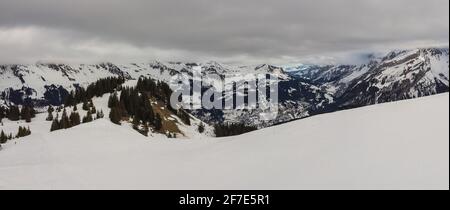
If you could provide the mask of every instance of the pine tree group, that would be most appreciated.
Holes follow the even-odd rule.
[[[72,112],[69,118],[71,126],[73,127],[81,124],[81,119],[79,114],[77,113],[79,112]]]
[[[97,111],[96,115],[96,119],[100,119],[104,118],[104,115],[103,110],[99,110],[101,111]]]
[[[5,144],[8,140],[12,140],[13,139],[13,135],[12,134],[6,135],[6,133],[2,130],[0,134],[0,147],[1,149],[1,144]]]
[[[66,108],[63,109],[61,119],[59,119],[59,114],[57,114],[56,118],[53,118],[53,108],[49,107],[48,112],[48,116],[47,120],[51,119],[52,122],[50,130],[51,132],[54,131],[62,129],[68,129],[79,125],[82,123],[88,123],[93,121],[94,119],[93,115],[95,114],[97,119],[103,118],[104,114],[103,115],[103,111],[97,111],[92,101],[90,101],[86,103],[87,114],[81,120],[81,118],[80,114],[75,110],[78,110],[75,105],[72,110],[73,110],[69,116]]]
[[[160,115],[158,114],[157,113],[154,123],[155,130],[160,131],[162,128],[162,119]]]
[[[178,116],[186,125],[191,125],[191,118],[187,111],[182,109],[178,109],[176,110],[170,106],[170,99],[172,95],[172,90],[168,84],[160,81],[156,81],[150,78],[140,77],[135,87],[125,87],[121,89],[120,98],[116,91],[111,95],[108,101],[108,106],[111,110],[109,117],[112,122],[120,125],[122,119],[132,119],[133,128],[142,133],[147,133],[146,128],[151,127],[156,131],[162,132],[163,124],[163,119],[161,115],[155,113],[150,99],[160,102],[166,105],[167,110]]]
[[[3,107],[0,107],[0,121],[5,117],[7,117],[9,120],[14,121],[24,120],[28,123],[32,121],[30,120],[35,117],[36,112],[32,106],[22,106],[22,108],[20,110],[18,106],[11,105],[8,109],[7,109]]]
[[[108,103],[108,107],[111,108],[110,117],[111,121],[116,124],[120,124],[120,121],[124,118],[133,118],[135,124],[147,124],[154,125],[155,115],[149,97],[148,92],[140,92],[135,88],[123,88],[120,95],[120,100],[117,93],[111,94]]]
[[[83,118],[83,123],[88,123],[93,121],[93,118],[91,112],[88,111],[86,116],[84,117]]]
[[[64,109],[62,115],[60,122],[60,129],[67,129],[72,127],[70,120],[66,111],[66,109]]]
[[[31,135],[31,131],[29,127],[27,128],[20,126],[19,125],[17,136],[16,134],[16,138],[19,138]]]
[[[223,137],[239,135],[253,131],[257,130],[257,128],[252,126],[248,126],[244,124],[238,123],[236,124],[232,124],[216,125],[214,126],[214,130],[216,137]]]
[[[7,118],[12,121],[16,121],[20,120],[20,111],[18,107],[16,106],[10,106],[8,111],[7,112]]]
[[[205,125],[202,123],[200,123],[198,127],[198,132],[200,133],[204,133],[205,129]]]
[[[94,97],[100,97],[107,93],[111,93],[120,88],[120,87],[126,80],[122,77],[107,77],[109,78],[100,79],[94,83],[90,84],[86,89],[81,87],[76,90],[71,92],[66,98],[64,102],[65,106],[75,106],[76,104],[83,103],[83,109],[87,107],[87,103]]]
[[[52,123],[50,131],[52,132],[58,130],[62,129],[61,128],[58,118],[58,117],[54,119]]]
[[[109,117],[112,123],[113,122],[114,124],[121,125],[121,114],[122,116],[120,108],[116,107],[112,107],[110,113]]]
[[[21,119],[27,121],[25,122],[30,123],[32,118],[36,117],[35,116],[35,112],[34,108],[26,106],[23,106],[20,113]]]

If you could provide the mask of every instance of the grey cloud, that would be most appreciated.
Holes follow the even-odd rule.
[[[30,36],[40,35],[32,38],[35,42],[20,45],[20,49],[13,49],[20,43],[8,43],[0,39],[0,47],[9,53],[1,53],[1,61],[15,60],[32,62],[44,54],[43,59],[59,59],[90,60],[94,58],[100,59],[117,59],[127,61],[152,59],[199,60],[214,59],[227,62],[292,62],[323,54],[329,56],[357,51],[368,51],[378,48],[414,47],[418,45],[448,44],[449,30],[449,0],[340,0],[282,0],[278,1],[268,0],[121,0],[0,0],[0,33],[6,34],[21,29]],[[56,42],[47,45],[41,42]],[[92,46],[83,47],[87,42]]]

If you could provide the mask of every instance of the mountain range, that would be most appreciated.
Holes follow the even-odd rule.
[[[215,75],[222,79],[228,76],[236,76],[242,74],[256,74],[267,73],[275,75],[279,78],[279,113],[276,119],[269,121],[259,119],[260,110],[191,110],[191,114],[209,124],[224,123],[244,123],[261,128],[311,116],[317,114],[370,105],[444,93],[449,91],[449,48],[422,48],[411,50],[397,50],[380,57],[372,56],[368,62],[358,65],[299,65],[288,67],[277,66],[266,64],[251,66],[234,66],[222,64],[217,62],[197,63],[171,62],[161,62],[122,64],[104,63],[92,65],[84,64],[58,64],[40,63],[32,65],[0,65],[0,106],[32,104],[36,107],[55,106],[62,105],[69,92],[80,87],[85,87],[101,78],[110,77],[122,77],[128,80],[137,80],[140,76],[150,77],[157,80],[169,82],[171,77],[182,74],[192,74],[194,67],[201,67],[203,75]],[[203,89],[210,87],[215,81],[203,81]]]

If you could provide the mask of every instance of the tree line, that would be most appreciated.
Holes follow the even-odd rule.
[[[125,80],[123,77],[109,77],[100,79],[84,88],[80,87],[75,90],[70,92],[64,101],[64,108],[58,107],[56,118],[54,115],[53,117],[54,108],[49,105],[48,112],[48,117],[45,119],[48,121],[53,121],[50,129],[51,132],[58,130],[64,129],[68,129],[79,125],[83,123],[87,123],[91,122],[96,119],[100,119],[104,117],[104,114],[102,110],[98,111],[92,101],[93,97],[100,97],[107,93],[111,93],[118,89],[120,89]],[[78,104],[82,103],[82,109],[88,113],[82,119],[78,111]],[[69,116],[66,108],[69,108],[73,106],[72,111]],[[62,109],[62,113],[61,118],[59,115]]]
[[[100,79],[93,83],[87,86],[86,88],[80,87],[75,90],[70,92],[64,101],[64,106],[73,106],[81,103],[85,103],[95,97],[100,97],[107,93],[113,93],[116,89],[120,89],[120,87],[125,81],[124,77],[109,77]]]
[[[36,116],[36,112],[33,106],[23,106],[19,108],[19,106],[12,105],[8,108],[2,107],[0,107],[0,122],[5,118],[10,119],[8,120],[15,121],[24,120],[28,123],[32,121],[30,120]]]
[[[120,94],[120,100],[117,93],[112,93],[108,101],[108,107],[111,108],[110,115],[109,115],[111,122],[120,125],[123,118],[127,119],[132,118],[133,128],[139,131],[144,135],[148,135],[149,127],[152,127],[156,130],[160,130],[162,127],[162,119],[159,114],[155,114],[148,94],[139,92],[136,88],[129,87],[131,88],[123,88]]]
[[[251,126],[246,125],[242,123],[232,123],[230,124],[218,124],[214,126],[214,130],[216,137],[221,137],[234,136],[239,135],[257,130],[257,127]]]
[[[122,77],[108,77],[106,78],[100,79],[93,83],[89,85],[85,88],[81,87],[76,88],[76,90],[70,92],[67,97],[63,100],[66,107],[70,106],[74,106],[82,102],[84,107],[92,98],[102,96],[107,93],[111,93],[120,88],[120,87],[126,80]],[[5,118],[14,121],[24,120],[27,122],[31,122],[31,119],[35,117],[36,112],[33,106],[22,106],[20,109],[19,106],[12,105],[7,108],[5,107],[0,107],[0,122]]]
[[[31,131],[29,127],[26,128],[26,127],[19,126],[17,134],[14,137],[12,133],[11,133],[8,135],[2,130],[0,134],[0,147],[1,149],[1,144],[5,144],[8,141],[13,139],[17,139],[23,137],[31,135]]]
[[[98,111],[92,101],[90,101],[83,105],[83,110],[87,111],[86,115],[82,119],[78,111],[77,105],[74,105],[72,111],[69,116],[66,108],[63,108],[61,118],[59,115],[60,110],[57,110],[57,114],[56,117],[53,116],[54,108],[50,106],[48,109],[48,117],[45,119],[52,122],[50,130],[52,132],[58,130],[64,129],[68,129],[79,125],[83,123],[87,123],[91,122],[96,119],[100,119],[104,117],[104,114],[102,110]],[[60,109],[62,108],[57,108]]]
[[[163,120],[161,115],[154,112],[151,102],[151,98],[164,104],[169,111],[180,117],[185,124],[190,125],[191,123],[189,114],[185,111],[181,109],[174,110],[170,105],[170,98],[172,94],[172,91],[170,87],[167,83],[160,81],[156,81],[150,78],[140,76],[135,87],[130,87],[122,88],[121,92],[119,97],[118,92],[111,94],[108,103],[108,107],[111,108],[110,117],[111,121],[116,124],[121,124],[122,119],[132,119],[133,128],[145,135],[147,135],[150,127],[157,131],[161,130],[163,126]]]
[[[141,93],[147,94],[152,97],[164,103],[168,109],[170,111],[179,117],[183,122],[185,124],[190,126],[191,124],[191,120],[190,116],[187,111],[181,108],[175,108],[171,106],[170,100],[173,92],[169,85],[166,83],[161,81],[155,82],[153,79],[145,77],[141,77],[138,81],[136,87],[137,90]]]
[[[122,88],[120,95],[116,92],[111,95],[108,102],[108,107],[111,108],[110,119],[113,123],[120,125],[123,119],[132,119],[133,128],[145,135],[147,135],[150,127],[157,131],[161,130],[163,121],[161,116],[154,112],[150,99],[153,98],[165,104],[166,108],[181,119],[185,125],[191,125],[191,118],[188,112],[181,108],[176,109],[170,106],[170,99],[172,92],[168,84],[145,77],[140,77],[135,87],[130,87]],[[218,124],[214,126],[214,132],[217,137],[222,137],[239,135],[257,130],[257,127],[246,125],[242,123],[234,123],[232,124]],[[205,130],[205,125],[201,123],[197,129],[199,133],[203,133]]]

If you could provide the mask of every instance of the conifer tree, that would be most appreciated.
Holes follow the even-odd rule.
[[[72,126],[76,126],[81,124],[80,114],[79,116],[78,112],[72,112],[69,118],[70,118],[70,122]]]
[[[97,116],[96,117],[97,119],[101,119],[104,118],[104,114],[102,110],[101,110],[97,112]]]
[[[97,110],[94,104],[92,104],[92,106],[90,110],[91,114],[96,114],[97,112]]]
[[[31,118],[35,118],[36,116],[36,111],[32,105],[31,107],[29,107]]]
[[[2,129],[0,136],[0,144],[3,144],[7,142],[7,140],[8,140],[6,135]]]
[[[141,132],[142,135],[147,136],[148,136],[149,131],[149,127],[148,127],[147,123],[144,123],[143,128]]]
[[[138,108],[139,112],[135,115],[139,115],[144,122],[148,122],[151,123],[153,122],[155,117],[152,106],[150,102],[150,100],[147,94],[146,93],[142,93],[140,97],[140,104]]]
[[[111,122],[114,122],[112,123],[120,125],[121,123],[120,124],[121,118],[121,113],[118,107],[113,107],[110,112],[110,115],[109,115]]]
[[[61,129],[59,123],[58,119],[57,118],[53,120],[50,131],[53,132],[53,131]]]
[[[84,100],[83,102],[82,109],[85,111],[89,111],[89,104],[87,100]]]
[[[133,115],[129,115],[128,111],[127,111],[124,103],[120,102],[119,103],[119,107],[118,107],[121,114],[121,117],[127,118],[131,116]]]
[[[242,134],[247,133],[252,131],[257,130],[257,128],[252,126],[248,126],[242,123],[236,123],[238,124],[234,124],[216,125],[214,126],[216,137],[220,137],[233,136]]]
[[[60,123],[61,129],[67,129],[71,127],[72,127],[70,123],[70,120],[67,114],[66,109],[64,109],[63,112]]]
[[[91,112],[87,112],[87,114],[83,119],[83,123],[88,123],[93,121],[93,118]]]
[[[155,121],[154,126],[157,131],[160,131],[162,128],[162,119],[160,115],[158,113],[155,118]]]
[[[74,96],[75,96],[75,95],[74,91],[71,91],[69,95],[66,98],[64,104],[67,106],[71,106],[75,104],[76,104]]]
[[[205,129],[205,125],[202,123],[200,123],[198,127],[198,132],[200,133],[204,133]]]
[[[27,121],[25,122],[29,123],[31,122],[32,114],[31,108],[27,107],[28,106],[23,106],[21,110],[20,116],[21,114],[21,119]]]
[[[91,97],[90,99],[89,97],[88,103],[89,107],[92,107],[94,104]]]
[[[53,121],[54,117],[53,116],[53,112],[54,110],[52,106],[49,106],[48,111],[47,109],[48,115],[46,119],[46,121]]]
[[[108,107],[110,108],[119,106],[119,100],[117,94],[118,93],[113,93],[109,98],[108,103]]]
[[[27,128],[20,126],[19,125],[17,136],[16,134],[16,138],[19,138],[31,135],[31,131],[29,127]]]
[[[16,106],[11,106],[9,109],[7,118],[12,121],[16,121],[20,120],[20,111],[18,107]]]
[[[28,136],[32,134],[30,127],[28,127],[25,131],[25,136]]]
[[[16,138],[18,138],[22,137],[23,133],[22,127],[20,126],[19,125],[18,131],[16,135]]]

